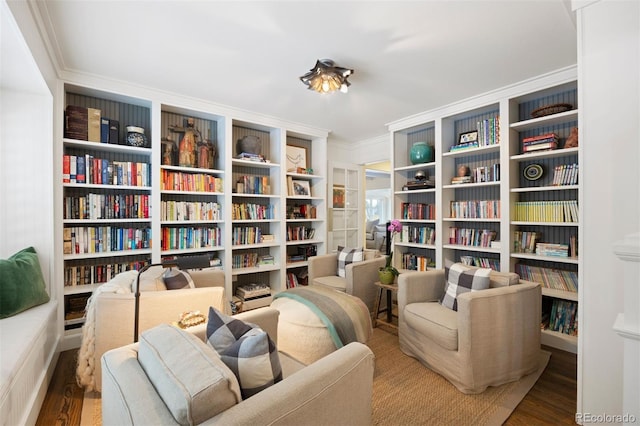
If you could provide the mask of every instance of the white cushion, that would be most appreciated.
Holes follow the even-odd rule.
[[[178,423],[185,425],[199,424],[236,404],[242,400],[239,385],[234,374],[222,361],[214,350],[192,334],[167,324],[161,324],[142,333],[139,346],[138,359],[147,376]]]

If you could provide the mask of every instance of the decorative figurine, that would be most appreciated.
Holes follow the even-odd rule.
[[[574,126],[571,130],[569,137],[566,139],[565,143],[564,148],[569,148],[578,147],[578,128]]]

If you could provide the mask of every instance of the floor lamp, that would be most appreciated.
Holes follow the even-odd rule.
[[[141,275],[150,268],[154,266],[161,266],[164,268],[169,268],[176,267],[181,270],[194,269],[201,269],[210,267],[210,260],[208,255],[199,255],[197,256],[184,256],[173,259],[165,260],[160,263],[152,264],[148,264],[139,270],[136,281],[135,301],[134,324],[134,343],[138,341],[139,331],[139,321],[140,281]]]

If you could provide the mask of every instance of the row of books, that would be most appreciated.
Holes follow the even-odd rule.
[[[515,264],[515,270],[522,279],[539,283],[544,287],[559,290],[577,292],[578,290],[578,277],[576,272],[567,270],[539,267],[521,264]]]
[[[162,236],[161,247],[162,250],[190,249],[201,248],[210,248],[222,246],[222,231],[216,227],[163,227],[161,231]]]
[[[435,228],[424,226],[417,226],[405,225],[402,229],[400,236],[400,241],[403,242],[423,244],[435,244]]]
[[[578,204],[577,200],[564,200],[560,201],[543,201],[521,202],[516,202],[514,220],[519,221],[548,222],[578,222]]]
[[[162,169],[161,172],[161,190],[185,191],[204,192],[216,192],[221,193],[224,191],[222,178],[216,177],[212,175],[200,173],[185,173]]]
[[[541,329],[546,329],[573,336],[578,336],[578,316],[577,303],[570,301],[554,299],[549,312],[543,312],[541,327]]]
[[[132,262],[127,262],[99,264],[69,266],[65,266],[64,271],[64,286],[75,286],[82,285],[99,284],[107,282],[119,273],[130,270],[139,270],[148,263],[144,261],[136,261]]]
[[[64,133],[64,137],[77,140],[115,144],[124,144],[124,141],[119,138],[119,121],[102,116],[102,110],[95,108],[90,108],[72,105],[68,105],[65,110]]]
[[[449,244],[453,244],[466,246],[483,247],[490,247],[491,241],[495,240],[497,235],[496,231],[485,229],[461,228],[454,227],[449,227]]]
[[[495,145],[500,143],[500,135],[499,116],[498,116],[487,119],[484,119],[477,122],[476,127],[478,131],[478,138],[479,146]]]
[[[232,220],[253,220],[274,219],[276,216],[276,209],[274,205],[267,205],[251,203],[232,203]]]
[[[258,227],[234,227],[232,233],[232,244],[235,245],[256,244],[262,242],[262,230]]]
[[[270,185],[270,181],[268,176],[248,175],[242,175],[244,176],[239,176],[236,182],[236,193],[243,194],[271,194]]]
[[[149,200],[150,198],[148,194],[104,194],[91,193],[81,196],[67,196],[63,198],[63,219],[86,219],[90,220],[107,219],[134,219],[149,218]]]
[[[65,154],[63,157],[63,183],[80,183],[104,185],[134,186],[147,187],[151,186],[151,181],[150,164],[142,162],[118,161],[114,161],[107,159],[95,158],[91,155],[73,155]]]
[[[65,227],[63,231],[63,248],[64,254],[75,254],[98,253],[112,252],[142,249],[148,249],[151,245],[151,228],[131,228],[108,226],[94,227]]]
[[[471,173],[472,181],[476,183],[487,182],[496,182],[500,181],[500,163],[495,163],[488,166],[482,166],[471,169]]]
[[[315,229],[310,227],[302,226],[287,226],[287,241],[293,241],[313,239],[315,235]]]
[[[532,231],[515,231],[514,234],[513,249],[514,253],[534,253],[537,241],[540,236],[540,233]]]
[[[402,219],[406,219],[410,220],[414,219],[421,220],[435,220],[436,208],[435,204],[417,203],[412,203],[402,202],[401,205]]]
[[[571,185],[577,185],[578,181],[578,166],[577,162],[572,164],[567,164],[559,165],[555,166],[553,178],[552,185],[556,186]]]
[[[467,255],[463,255],[459,257],[461,262],[466,265],[479,267],[484,268],[489,268],[496,271],[500,271],[500,260],[482,257],[469,256]]]
[[[232,268],[235,269],[251,267],[256,267],[258,262],[258,253],[254,252],[247,253],[234,253],[232,256]]]
[[[401,268],[404,269],[418,271],[426,271],[428,267],[435,267],[433,260],[429,257],[423,255],[419,255],[412,253],[404,253],[401,258]]]
[[[558,136],[554,133],[548,133],[530,137],[524,138],[522,142],[523,149],[523,153],[534,152],[545,150],[552,150],[558,148]]]
[[[161,202],[161,221],[190,221],[195,220],[208,221],[222,220],[222,213],[220,203],[214,202],[199,202],[183,201],[167,200]]]
[[[452,201],[450,204],[450,218],[500,218],[500,200],[471,200],[469,201]]]

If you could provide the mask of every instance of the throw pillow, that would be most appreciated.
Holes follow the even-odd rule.
[[[457,297],[461,294],[472,291],[484,290],[490,288],[490,277],[491,269],[487,268],[471,268],[465,265],[459,263],[455,263],[448,268],[445,268],[446,286],[444,295],[441,301],[442,305],[457,312]]]
[[[338,276],[345,277],[346,275],[345,269],[347,265],[356,262],[362,261],[364,258],[363,248],[349,248],[338,246]]]
[[[168,324],[162,324],[141,333],[138,351],[138,358],[140,365],[177,422],[183,425],[199,424],[231,407],[241,401],[240,389],[235,376],[212,348],[194,335]]]
[[[223,314],[215,308],[210,307],[206,333],[208,342],[218,353],[223,361],[234,373],[239,381],[242,397],[247,398],[282,380],[282,370],[276,346],[266,332],[254,324],[248,323]]]
[[[33,247],[29,247],[16,253],[9,258],[0,260],[0,318],[4,318],[12,316],[38,305],[46,303],[50,300],[44,280],[37,253]]]
[[[162,291],[167,290],[164,280],[163,276],[165,271],[162,266],[158,265],[159,266],[153,266],[141,274],[140,279],[140,292],[151,291]],[[135,290],[135,283],[133,289]]]
[[[191,288],[195,288],[195,285],[191,277],[188,272],[182,270],[170,268],[164,272],[163,276],[163,280],[167,290],[173,290]]]

